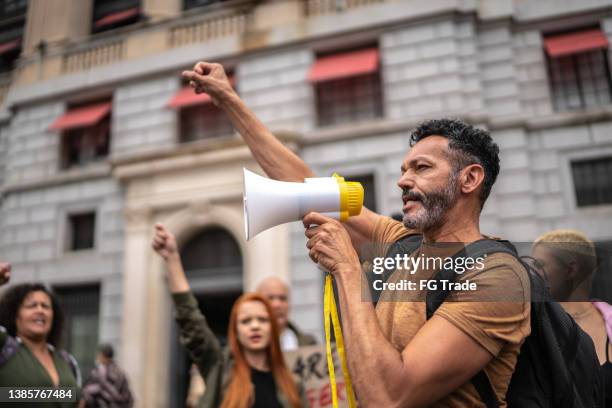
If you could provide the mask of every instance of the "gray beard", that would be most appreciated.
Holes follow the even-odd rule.
[[[446,186],[423,195],[421,200],[422,208],[417,211],[417,213],[412,215],[404,214],[403,219],[403,223],[406,228],[416,230],[422,232],[444,225],[446,212],[456,203],[459,195],[457,190],[458,184],[458,172],[453,172]]]

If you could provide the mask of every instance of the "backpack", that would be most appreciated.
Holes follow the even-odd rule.
[[[475,258],[500,252],[509,254],[519,260],[528,273],[531,289],[531,332],[522,345],[506,396],[508,407],[559,408],[592,408],[604,406],[604,393],[599,363],[592,340],[549,294],[546,283],[542,277],[520,258],[516,249],[509,241],[483,239],[469,244],[453,256]],[[495,408],[499,405],[491,384],[483,369],[470,380],[487,408]],[[422,240],[422,235],[411,235],[396,241],[387,252],[387,257],[412,253],[420,247]],[[430,319],[451,292],[441,289],[443,285],[437,285],[439,289],[426,292],[426,318]],[[452,269],[441,269],[433,279],[454,281],[457,275]],[[386,270],[381,277],[385,282],[393,271]],[[379,294],[373,293],[373,299],[377,300]]]

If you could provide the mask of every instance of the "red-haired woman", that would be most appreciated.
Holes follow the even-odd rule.
[[[201,406],[206,407],[239,408],[294,408],[307,406],[284,362],[279,343],[279,332],[271,307],[266,299],[258,294],[252,293],[244,294],[234,303],[231,313],[228,332],[229,348],[224,351],[208,326],[191,291],[183,270],[175,238],[163,225],[157,223],[152,247],[166,262],[168,283],[176,308],[182,343],[187,349],[192,360],[196,363],[206,382],[206,389]]]

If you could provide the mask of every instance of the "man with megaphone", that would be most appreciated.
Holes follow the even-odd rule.
[[[348,364],[359,405],[369,407],[443,406],[448,407],[484,406],[483,400],[471,382],[476,375],[483,372],[493,389],[495,406],[506,406],[505,397],[521,345],[530,330],[529,282],[527,273],[517,260],[505,254],[493,254],[485,260],[483,271],[469,270],[456,279],[460,282],[468,280],[477,284],[479,291],[454,293],[461,301],[445,301],[427,320],[424,302],[394,302],[392,294],[384,290],[376,306],[362,298],[362,285],[367,284],[361,267],[359,254],[362,250],[395,242],[411,234],[422,234],[422,243],[417,250],[424,257],[439,250],[434,243],[470,243],[484,238],[479,229],[480,213],[499,172],[498,148],[488,133],[456,120],[441,119],[425,122],[410,135],[411,147],[398,167],[402,171],[397,184],[402,190],[403,224],[363,208],[360,214],[341,222],[318,213],[309,213],[303,218],[310,257],[333,275],[337,284]],[[222,66],[214,63],[198,62],[192,70],[182,73],[197,93],[207,92],[217,106],[224,110],[249,147],[255,159],[271,179],[300,183],[314,175],[307,164],[271,134],[232,89]],[[517,302],[482,302],[481,299],[494,299],[501,294]],[[431,277],[432,270],[420,268],[414,276]],[[424,291],[410,294],[409,300],[423,300]],[[451,255],[459,248],[454,245]]]

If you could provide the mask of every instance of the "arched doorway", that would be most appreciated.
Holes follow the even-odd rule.
[[[224,346],[226,341],[229,317],[232,305],[242,292],[243,273],[241,252],[237,242],[225,229],[218,227],[211,227],[201,231],[188,240],[181,248],[181,255],[186,274],[193,292],[197,299],[200,307],[207,319],[208,324]],[[171,366],[170,385],[172,406],[178,408],[184,407],[189,383],[189,372],[190,362],[178,339],[178,326],[173,322],[171,346]]]

